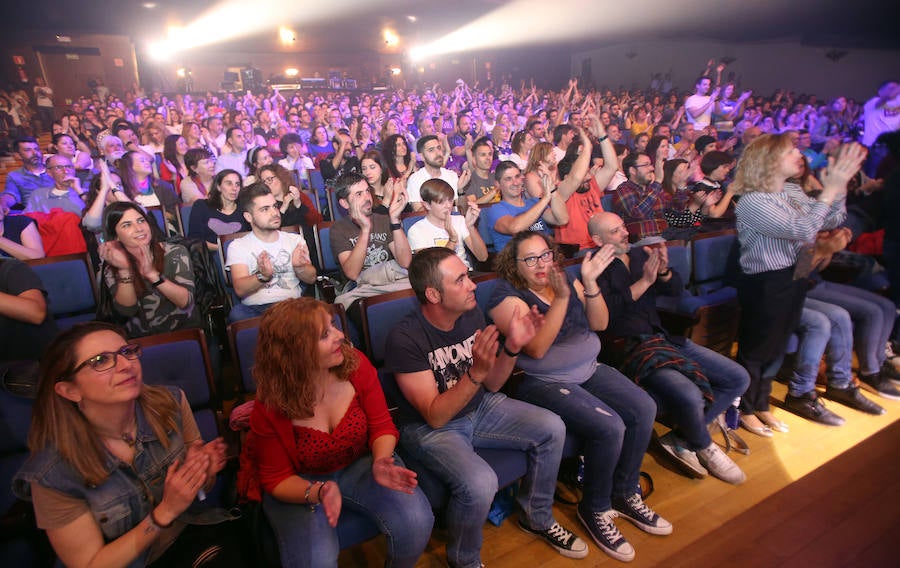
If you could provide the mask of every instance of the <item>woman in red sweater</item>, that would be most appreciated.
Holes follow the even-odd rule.
[[[327,304],[305,297],[278,303],[267,311],[261,321],[253,374],[257,384],[257,401],[251,416],[251,454],[254,458],[262,491],[263,508],[276,533],[283,566],[336,566],[339,550],[336,528],[342,507],[352,508],[371,518],[388,539],[389,566],[413,567],[428,541],[433,523],[432,509],[417,484],[416,474],[405,468],[393,454],[399,434],[392,421],[373,365],[346,340],[342,332],[334,327]]]

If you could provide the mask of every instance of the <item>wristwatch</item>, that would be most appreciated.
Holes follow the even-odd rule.
[[[274,276],[265,277],[262,273],[258,272],[255,275],[258,281],[262,283],[267,283],[271,281],[273,277]]]

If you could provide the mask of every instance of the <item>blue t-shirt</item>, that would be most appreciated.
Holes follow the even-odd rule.
[[[567,274],[570,290],[570,295],[565,317],[559,331],[547,353],[541,359],[533,359],[523,352],[518,357],[516,365],[528,375],[540,380],[576,384],[581,384],[594,374],[600,349],[600,341],[596,333],[590,329],[585,310],[575,291],[572,276]],[[488,303],[487,310],[489,312],[509,296],[521,298],[528,306],[536,306],[541,314],[546,314],[550,306],[528,289],[522,290],[515,288],[509,281],[501,279],[496,286]]]
[[[497,220],[507,215],[514,216],[518,216],[533,207],[539,200],[536,198],[526,198],[522,207],[515,206],[505,201],[501,201],[485,209],[483,216],[485,221],[489,223],[489,229],[495,249],[499,251],[511,240],[512,236],[500,233],[494,228]],[[551,231],[541,217],[526,230],[536,232],[542,232],[549,235]]]

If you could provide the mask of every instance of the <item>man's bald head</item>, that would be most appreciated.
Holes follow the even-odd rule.
[[[601,212],[592,216],[588,223],[588,230],[590,235],[596,246],[601,246],[606,244],[610,244],[614,246],[617,255],[627,253],[630,248],[628,241],[629,234],[621,217],[611,212]]]

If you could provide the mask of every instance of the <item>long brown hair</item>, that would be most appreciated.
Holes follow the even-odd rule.
[[[151,238],[149,246],[151,252],[154,269],[163,275],[165,271],[165,251],[160,241],[160,229],[152,218],[136,203],[124,201],[117,201],[108,205],[104,213],[104,225],[106,237],[110,240],[118,240],[116,227],[127,210],[134,210],[143,217],[151,232]],[[136,258],[126,248],[125,252],[129,265],[129,269],[133,275],[139,275],[138,263]],[[147,290],[142,278],[135,278],[133,283],[136,293],[140,296]]]
[[[524,290],[528,288],[527,282],[521,275],[518,270],[517,261],[519,245],[524,241],[533,237],[538,237],[544,240],[549,250],[554,251],[554,259],[561,258],[558,248],[553,238],[543,232],[524,231],[515,234],[502,250],[497,254],[494,265],[494,268],[498,275],[512,284],[517,289]]]
[[[72,380],[72,372],[80,362],[75,359],[78,344],[89,335],[103,331],[111,331],[126,340],[125,331],[114,325],[102,322],[93,321],[78,324],[58,335],[48,347],[41,361],[41,376],[32,419],[28,442],[32,454],[53,447],[68,464],[89,484],[98,485],[104,482],[109,475],[106,467],[107,451],[100,437],[79,409],[77,404],[59,395],[55,389],[56,382]],[[156,436],[165,448],[169,446],[169,432],[177,428],[176,416],[178,405],[168,390],[162,387],[150,386],[144,384],[137,401]]]
[[[552,155],[553,145],[548,142],[538,142],[531,150],[525,171],[526,174],[538,170],[541,163]]]
[[[772,187],[773,172],[777,170],[783,152],[791,148],[792,144],[791,138],[786,134],[767,134],[757,138],[746,147],[736,167],[735,178],[730,187],[737,196],[756,191],[770,193],[779,191],[782,186]]]
[[[331,320],[332,314],[327,304],[308,297],[303,297],[279,302],[267,310],[261,320],[253,370],[253,375],[257,383],[257,401],[278,410],[290,419],[303,419],[313,416],[319,392],[317,378],[320,366],[319,361],[318,343],[325,328],[324,322]],[[342,348],[344,359],[341,365],[328,370],[341,380],[346,380],[359,366],[358,356],[350,343],[346,342]]]

